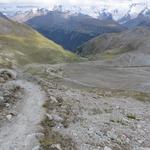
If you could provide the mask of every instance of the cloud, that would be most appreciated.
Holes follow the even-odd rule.
[[[107,4],[105,5],[110,4],[118,5],[122,4],[124,5],[132,3],[150,3],[149,0],[0,0],[0,3],[31,3],[29,4],[34,3],[38,3],[50,5],[56,5],[60,4],[67,5],[73,5],[88,6],[96,5]]]

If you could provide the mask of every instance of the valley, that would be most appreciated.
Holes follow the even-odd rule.
[[[78,13],[74,13],[67,11],[62,11],[63,7],[59,6],[53,10],[41,9],[18,13],[14,16],[6,15],[0,12],[0,150],[150,150],[150,55],[150,30],[149,25],[142,20],[143,25],[138,23],[139,15],[134,18],[130,16],[128,21],[135,22],[129,27],[122,24],[109,15],[103,14],[99,14],[99,18],[94,18],[88,14]],[[138,5],[132,5],[128,14],[133,15],[131,10]],[[141,4],[144,11],[142,15],[147,14],[148,8],[145,10]],[[8,13],[7,9],[3,9]],[[145,19],[143,15],[141,19]],[[146,22],[148,20],[146,15]],[[25,7],[23,10],[29,7]]]
[[[50,11],[45,15],[37,16],[27,20],[25,23],[29,25],[38,31],[49,39],[50,39],[61,45],[66,49],[70,50],[74,52],[80,45],[97,36],[105,33],[120,32],[125,30],[126,28],[123,27],[113,20],[107,20],[101,21],[98,19],[93,18],[87,15],[81,14],[73,14],[69,12],[62,12],[55,10],[57,11]]]

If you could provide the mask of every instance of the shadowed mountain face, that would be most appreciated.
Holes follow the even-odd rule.
[[[79,48],[78,47],[77,53],[83,56],[89,57],[93,59],[109,58],[113,58],[116,56],[120,56],[121,54],[125,54],[130,53],[135,54],[139,57],[138,55],[141,54],[147,56],[145,55],[150,55],[150,29],[148,28],[136,28],[136,29],[125,31],[121,33],[105,34],[107,35],[100,36],[93,39],[84,44]],[[148,58],[142,56],[141,59]]]
[[[133,19],[130,18],[130,19],[123,24],[124,26],[130,29],[132,28],[141,27],[149,27],[150,25],[150,9],[146,8],[145,9],[140,12],[142,13],[139,13],[137,17]]]
[[[141,15],[137,17],[137,18],[129,20],[129,21],[124,24],[123,25],[128,28],[130,29],[138,27],[149,27],[150,25],[150,16],[143,16]]]
[[[55,63],[73,60],[77,58],[75,55],[69,52],[64,50],[62,47],[51,41],[47,39],[31,28],[26,25],[23,25],[12,21],[8,19],[3,15],[1,13],[0,20],[0,65],[8,65],[17,64],[22,65],[30,63]]]
[[[5,19],[9,19],[4,15],[2,15],[4,14],[0,12],[0,17]]]
[[[120,32],[126,29],[114,21],[112,20],[106,20],[100,21],[99,19],[95,19],[89,16],[81,14],[72,14],[69,12],[67,12],[51,11],[45,15],[34,17],[26,22],[28,24],[48,38],[53,40],[57,43],[62,45],[65,49],[68,49],[73,51],[82,44],[92,38],[104,33],[116,32]]]

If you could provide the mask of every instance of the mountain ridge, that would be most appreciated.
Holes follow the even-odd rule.
[[[53,7],[45,6],[36,6],[32,8],[33,7],[26,8],[29,8],[24,10],[20,9],[17,9],[20,7],[18,6],[15,8],[13,8],[14,13],[13,14],[9,15],[9,11],[8,10],[7,12],[7,7],[10,7],[6,5],[1,6],[6,9],[2,9],[8,16],[15,16],[16,12],[24,11],[22,12],[26,13],[28,11],[32,10],[31,9],[35,11],[37,8],[37,10],[40,8],[44,8],[50,11],[54,11],[56,10],[60,11],[65,12],[69,11],[73,13],[80,13],[92,16],[92,17],[102,19],[111,19],[111,18],[116,21],[119,21],[120,23],[124,23],[129,20],[126,18],[127,16],[131,19],[133,19],[137,17],[143,10],[147,8],[148,9],[150,10],[150,6],[148,3],[144,3],[145,2],[141,3],[127,3],[129,4],[123,3],[117,3],[117,5],[109,4],[93,5],[91,7],[87,6],[89,7],[82,6],[82,7],[75,5],[71,5],[67,6],[63,5],[54,5]],[[9,10],[10,10],[10,8],[8,9]],[[12,13],[12,11],[10,12]],[[20,5],[21,7],[21,4]]]
[[[108,58],[112,59],[119,56],[123,54],[132,53],[137,55],[140,54],[146,55],[150,55],[150,28],[148,27],[143,28],[141,27],[137,27],[139,28],[132,29],[119,33],[111,33],[100,36],[97,37],[91,40],[86,43],[84,43],[81,47],[77,49],[77,53],[81,55],[82,56],[91,58],[92,60],[99,59]]]
[[[125,28],[120,25],[116,22],[112,20],[105,20],[101,21],[98,19],[93,18],[87,15],[81,14],[73,14],[69,12],[52,11],[50,11],[45,15],[34,17],[33,18],[28,20],[26,23],[41,33],[48,38],[63,46],[66,49],[72,50],[73,51],[79,46],[90,39],[101,34],[111,32],[119,32],[125,30]]]

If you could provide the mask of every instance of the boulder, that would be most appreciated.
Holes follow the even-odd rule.
[[[105,146],[104,149],[105,150],[113,150],[109,147]]]
[[[4,102],[4,97],[2,96],[0,96],[0,106],[4,105],[5,101]]]
[[[17,76],[17,73],[14,71],[10,69],[0,69],[0,82],[3,83],[4,81],[11,80],[15,80]]]

